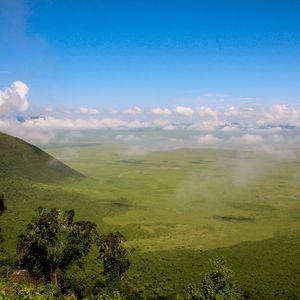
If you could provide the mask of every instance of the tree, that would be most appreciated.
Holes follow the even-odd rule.
[[[237,300],[242,299],[235,276],[234,272],[228,267],[226,261],[224,257],[220,257],[210,261],[212,266],[211,270],[207,273],[205,275],[202,281],[199,289],[189,285],[188,292],[188,298],[195,300]]]
[[[2,215],[7,208],[5,206],[4,201],[5,199],[3,198],[5,198],[3,193],[1,193],[0,196],[0,216]],[[2,229],[1,227],[0,229],[0,242],[1,244],[4,240],[4,239],[1,233]],[[0,253],[3,253],[4,251],[2,247],[0,247]]]
[[[2,215],[2,213],[8,208],[6,208],[4,203],[5,199],[4,195],[2,192],[0,195],[0,215]]]
[[[55,207],[48,212],[43,208],[39,206],[38,211],[38,216],[33,218],[31,222],[27,226],[25,233],[19,236],[17,244],[17,251],[20,267],[28,270],[33,277],[40,278],[50,281],[52,274],[58,271],[64,272],[71,264],[80,259],[88,253],[92,244],[94,234],[96,234],[96,225],[88,221],[80,221],[74,222],[74,210],[67,211],[63,213]]]
[[[118,287],[125,273],[130,267],[130,262],[128,258],[129,252],[122,244],[126,241],[125,237],[119,232],[114,233],[108,233],[110,234],[100,236],[98,240],[99,250],[99,259],[103,261],[104,270],[103,274],[107,277],[108,285],[115,287]]]

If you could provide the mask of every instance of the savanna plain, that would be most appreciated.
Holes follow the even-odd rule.
[[[159,294],[169,294],[173,291],[182,292],[189,283],[197,284],[201,275],[208,269],[208,259],[223,255],[237,275],[238,280],[250,299],[299,299],[300,292],[300,149],[291,149],[284,154],[242,149],[230,149],[186,148],[155,150],[129,152],[124,144],[87,140],[77,138],[71,142],[51,145],[42,149],[84,176],[80,178],[64,180],[53,177],[40,177],[33,180],[23,181],[2,178],[2,189],[6,194],[8,210],[1,218],[2,230],[5,238],[4,247],[8,253],[14,251],[17,236],[35,214],[34,209],[40,205],[47,208],[75,209],[77,218],[95,222],[100,232],[120,231],[127,238],[126,247],[135,249],[130,258],[132,263],[125,280],[150,293],[155,291]],[[91,261],[87,257],[90,270],[97,271],[98,265]]]

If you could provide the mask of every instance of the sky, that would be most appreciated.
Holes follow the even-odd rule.
[[[237,122],[249,127],[288,125],[300,127],[300,91],[299,87],[300,71],[300,0],[246,0],[242,1],[224,0],[198,1],[154,0],[108,0],[0,0],[0,130],[5,131],[11,128],[19,135],[25,134],[25,128],[57,129],[124,128],[136,128],[157,127],[169,130],[180,127],[196,130],[220,129]]]
[[[270,0],[233,1],[227,0],[198,1],[141,0],[137,1],[65,0],[0,0],[0,87],[5,87],[18,80],[26,83],[30,89],[30,99],[35,105],[76,107],[85,106],[104,108],[114,107],[122,109],[133,106],[148,108],[155,106],[198,105],[206,105],[223,106],[243,103],[244,99],[262,104],[283,103],[293,104],[300,101],[299,81],[300,75],[300,2],[293,0],[276,1]]]

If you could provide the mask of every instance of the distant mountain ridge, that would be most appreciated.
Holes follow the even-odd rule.
[[[20,139],[0,132],[0,180],[5,178],[14,179],[24,178],[33,181],[49,183],[50,182],[59,182],[71,178],[79,178],[84,176],[53,157],[37,147]]]

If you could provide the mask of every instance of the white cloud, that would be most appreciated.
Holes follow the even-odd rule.
[[[27,94],[29,89],[26,84],[20,81],[15,81],[11,86],[0,91],[0,116],[5,116],[9,117],[17,114],[25,112],[28,109],[29,105],[28,101],[26,97]]]
[[[118,110],[114,109],[110,109],[109,113],[115,115],[119,113]]]
[[[239,131],[239,128],[234,126],[227,125],[225,126],[221,129],[221,131],[226,132],[235,132]]]
[[[126,142],[130,142],[138,140],[138,137],[136,135],[132,134],[127,134],[129,135],[117,135],[115,138],[116,140]]]
[[[190,116],[194,114],[194,110],[191,107],[177,106],[174,111],[178,114],[186,116]]]
[[[171,124],[169,125],[167,125],[163,127],[163,129],[169,131],[176,130],[177,128],[175,125]]]
[[[300,109],[290,108],[288,106],[280,104],[276,104],[278,105],[274,105],[270,110],[265,109],[263,110],[263,114],[261,118],[256,122],[260,125],[266,125],[270,124],[275,125],[281,125],[279,124],[289,125],[300,126]]]
[[[93,108],[91,108],[81,107],[79,110],[80,113],[87,114],[96,115],[94,114],[99,114],[99,111],[97,109]]]
[[[219,128],[219,127],[224,125],[224,123],[214,119],[210,119],[199,123],[194,123],[191,125],[190,125],[188,129],[192,130],[209,131],[213,131]]]
[[[172,115],[172,114],[171,110],[170,110],[166,108],[165,109],[159,108],[154,108],[151,110],[154,115],[160,115],[164,116],[162,115],[168,116]]]
[[[230,106],[225,112],[224,115],[228,117],[237,116],[241,115],[241,111],[239,110],[234,106]]]
[[[167,126],[171,124],[170,120],[155,119],[153,122],[153,125],[158,127],[162,127]]]
[[[143,128],[151,126],[148,122],[143,122],[138,120],[130,121],[125,121],[120,119],[114,118],[92,119],[70,119],[64,118],[66,119],[60,119],[52,117],[45,118],[35,119],[26,120],[22,125],[29,128],[41,128],[64,129],[100,129],[107,128],[113,129],[136,128]]]
[[[140,146],[136,145],[131,145],[133,146],[129,146],[123,153],[124,155],[131,156],[142,156],[146,154],[147,153],[145,149]]]
[[[143,112],[140,108],[136,106],[137,107],[130,108],[125,111],[126,114],[133,115],[139,115],[143,114]]]
[[[209,107],[201,107],[196,111],[198,112],[200,116],[211,116],[216,119],[218,118],[218,112]]]
[[[29,129],[25,127],[17,121],[13,119],[9,119],[1,120],[0,118],[0,131],[4,132],[13,136],[15,136],[25,140],[28,142],[35,144],[44,145],[48,144],[53,141],[54,141],[55,137],[55,133],[45,130],[37,128],[31,128]]]
[[[281,127],[272,127],[268,128],[268,127],[266,128],[249,128],[249,131],[252,133],[264,134],[268,134],[281,133],[283,131]]]
[[[222,141],[220,138],[218,138],[211,134],[206,134],[208,135],[200,135],[196,137],[194,138],[196,138],[196,142],[199,144],[204,145],[213,145],[218,143]]]
[[[259,135],[247,134],[246,134],[241,137],[242,141],[248,144],[261,144],[263,141],[263,137]]]
[[[173,144],[180,144],[184,143],[184,140],[179,138],[169,138],[169,142]]]

